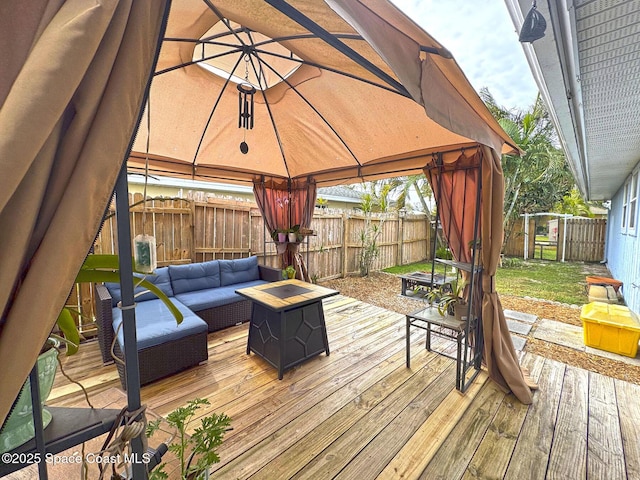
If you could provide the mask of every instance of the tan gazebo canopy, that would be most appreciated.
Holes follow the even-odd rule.
[[[456,152],[480,142],[498,150],[511,150],[513,144],[491,115],[446,50],[388,1],[248,0],[174,0],[150,95],[150,122],[149,155],[151,172],[173,176],[249,183],[266,180],[308,179],[322,186],[420,172],[434,152]],[[239,128],[238,88],[236,82],[244,82],[256,88],[252,130]],[[146,154],[147,128],[145,120],[140,128],[129,163],[130,170],[142,170]],[[244,155],[238,146],[244,140],[250,150]]]

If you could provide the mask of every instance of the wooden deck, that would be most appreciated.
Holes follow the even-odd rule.
[[[142,388],[143,402],[162,416],[194,397],[207,397],[211,403],[210,411],[223,412],[232,417],[232,428],[219,451],[222,461],[214,467],[214,477],[220,479],[397,479],[401,478],[428,479],[640,479],[640,387],[526,353],[521,360],[541,386],[531,406],[523,405],[481,375],[464,396],[454,389],[455,375],[453,360],[424,350],[424,332],[416,328],[412,335],[412,369],[405,368],[405,317],[340,295],[324,301],[331,355],[321,355],[285,373],[283,381],[277,380],[277,371],[255,355],[246,356],[247,325],[209,335],[209,362]],[[92,397],[99,399],[102,391],[119,386],[114,366],[102,367],[97,346],[91,343],[66,362],[69,373],[83,379]],[[52,405],[77,404],[76,387],[59,378],[48,403]]]

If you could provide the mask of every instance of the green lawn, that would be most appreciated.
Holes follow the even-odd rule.
[[[520,259],[505,259],[505,266],[499,268],[496,277],[496,286],[499,293],[520,296],[527,296],[566,303],[580,305],[588,302],[585,286],[586,284],[583,264],[577,263],[531,260],[525,262]],[[416,271],[431,271],[431,261],[393,267],[383,270],[388,273],[399,274],[410,273]]]

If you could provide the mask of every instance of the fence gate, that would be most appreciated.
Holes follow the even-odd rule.
[[[561,258],[561,246],[565,244],[565,261],[574,261],[597,262],[604,258],[604,250],[606,235],[606,219],[576,218],[568,218],[567,222],[566,243],[562,237],[564,234],[562,222],[559,221],[558,258]]]

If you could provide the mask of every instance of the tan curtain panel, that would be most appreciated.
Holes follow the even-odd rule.
[[[484,333],[484,360],[491,378],[505,390],[511,390],[523,404],[532,404],[532,394],[524,378],[506,322],[499,296],[495,289],[495,277],[499,261],[503,238],[504,179],[499,155],[489,147],[481,146],[483,159],[482,198],[482,214],[481,243],[482,247],[483,279],[482,321]]]
[[[12,403],[29,372],[68,295],[77,272],[93,241],[108,203],[136,124],[155,54],[166,4],[166,0],[50,0],[26,0],[18,2],[0,2],[0,250],[0,366],[0,424],[4,420]]]

